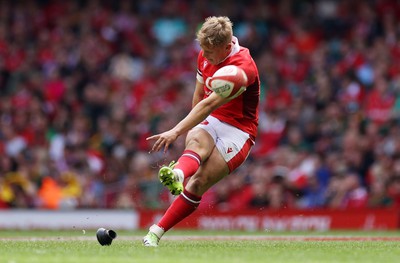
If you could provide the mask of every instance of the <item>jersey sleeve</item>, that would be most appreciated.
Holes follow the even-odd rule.
[[[202,74],[199,70],[198,68],[197,70],[196,79],[202,84],[204,84],[204,80]]]
[[[252,60],[247,60],[246,62],[239,66],[240,67],[243,69],[247,76],[248,80],[248,85],[249,85],[253,84],[256,80],[257,71],[255,65],[254,61],[251,59]]]

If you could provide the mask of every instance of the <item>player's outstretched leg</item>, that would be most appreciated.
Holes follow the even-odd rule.
[[[164,166],[160,169],[158,174],[160,182],[169,189],[170,193],[174,195],[178,195],[182,193],[183,189],[183,182],[180,182],[178,176],[174,170],[173,170],[176,164],[178,164],[174,161],[172,161],[168,166]]]

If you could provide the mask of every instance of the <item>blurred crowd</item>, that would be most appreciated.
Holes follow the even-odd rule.
[[[157,168],[180,156],[185,140],[180,137],[167,153],[148,153],[152,145],[144,138],[170,128],[188,113],[195,84],[196,62],[199,47],[195,39],[195,32],[207,16],[228,15],[234,23],[234,33],[239,39],[240,44],[249,48],[258,65],[262,83],[259,134],[254,149],[245,164],[204,194],[202,207],[223,210],[247,209],[377,208],[400,207],[400,2],[387,0],[352,1],[340,0],[291,1],[253,0],[233,1],[145,0],[141,1],[77,0],[0,1],[0,208],[76,209],[81,208],[161,209],[171,203],[171,197],[157,179]]]

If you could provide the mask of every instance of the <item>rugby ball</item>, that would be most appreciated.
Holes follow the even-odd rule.
[[[220,96],[224,98],[228,98],[232,99],[238,96],[243,93],[246,89],[247,85],[247,81],[248,81],[246,73],[239,67],[234,65],[227,65],[217,70],[212,77],[207,78],[206,83],[207,88],[208,88],[216,93]]]

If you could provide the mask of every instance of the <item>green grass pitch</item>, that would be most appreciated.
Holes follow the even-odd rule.
[[[396,231],[384,232],[305,232],[301,233],[243,232],[195,231],[171,231],[165,235],[157,248],[142,247],[141,239],[145,232],[141,231],[117,231],[118,236],[110,247],[103,247],[98,244],[95,235],[96,230],[48,231],[8,231],[0,231],[0,263],[45,262],[86,262],[108,262],[112,263],[133,262],[193,263],[200,262],[215,263],[254,262],[283,262],[287,263],[294,262],[298,263],[307,262],[372,262],[377,263],[400,262],[400,233]]]

